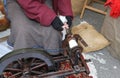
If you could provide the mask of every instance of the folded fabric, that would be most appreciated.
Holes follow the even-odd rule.
[[[120,0],[107,0],[105,4],[105,6],[109,6],[111,10],[110,11],[110,16],[114,18],[118,18],[120,15]]]

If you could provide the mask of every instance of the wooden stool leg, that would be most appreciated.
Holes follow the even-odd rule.
[[[80,18],[82,18],[86,7],[88,0],[85,0],[84,5],[82,11],[80,15]]]
[[[85,9],[87,9],[100,13],[104,15],[106,15],[106,12],[93,7],[89,5],[88,4],[88,0],[85,0],[83,8],[81,14],[80,13],[80,18],[83,18],[83,16]],[[97,0],[92,0],[92,2],[96,2],[102,4],[104,4],[104,2]]]

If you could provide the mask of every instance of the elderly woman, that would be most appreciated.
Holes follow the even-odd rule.
[[[61,46],[62,41],[61,37],[62,37],[60,32],[64,29],[63,28],[62,26],[65,24],[60,20],[61,19],[57,16],[61,15],[66,17],[68,26],[70,27],[72,23],[73,16],[71,6],[71,0],[5,0],[6,12],[7,10],[8,17],[11,23],[11,33],[7,42],[11,46],[15,49],[28,48],[40,48],[45,50],[49,53],[53,55],[57,55],[58,54],[62,51]]]

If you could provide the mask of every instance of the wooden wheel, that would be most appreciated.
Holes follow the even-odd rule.
[[[52,59],[53,58],[48,55],[50,54],[46,54],[48,53],[44,51],[39,49],[21,49],[19,50],[18,50],[11,52],[4,56],[0,59],[0,72],[1,76],[0,78],[39,78],[38,76],[44,73],[48,73],[47,72],[54,69],[54,64]]]

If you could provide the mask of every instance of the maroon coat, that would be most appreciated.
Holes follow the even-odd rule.
[[[57,15],[59,12],[60,15],[67,16],[73,16],[72,11],[71,4],[71,0],[52,0],[53,6],[53,10],[46,6],[47,5],[43,3],[45,3],[45,0],[17,0],[18,2],[24,10],[27,16],[31,19],[33,19],[39,22],[41,22],[39,23],[45,26],[49,26],[54,19]]]

